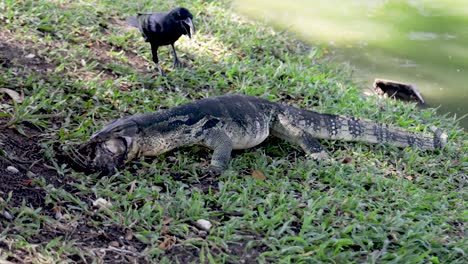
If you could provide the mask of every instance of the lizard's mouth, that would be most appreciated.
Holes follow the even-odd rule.
[[[124,137],[118,137],[116,138],[112,138],[106,141],[89,141],[76,146],[65,147],[61,152],[59,158],[76,170],[89,174],[94,173],[100,173],[101,176],[114,174],[126,161],[128,152],[131,148],[132,140]]]

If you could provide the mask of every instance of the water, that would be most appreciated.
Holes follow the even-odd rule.
[[[446,1],[430,0],[301,0],[292,1],[274,0],[235,0],[235,6],[239,11],[255,19],[265,20],[276,27],[293,31],[306,41],[313,44],[325,44],[338,60],[350,62],[356,69],[355,78],[370,89],[375,78],[390,79],[415,84],[429,106],[436,107],[440,106],[439,113],[447,113],[458,118],[468,114],[468,0],[450,0]],[[468,128],[468,117],[460,121],[466,131]]]

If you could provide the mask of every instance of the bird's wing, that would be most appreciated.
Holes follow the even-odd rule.
[[[166,18],[168,12],[149,12],[145,13],[137,13],[137,15],[132,16],[127,19],[127,24],[134,27],[138,28],[146,42],[149,41],[149,38],[154,39],[162,30],[162,26],[163,22]]]
[[[148,24],[149,21],[152,21],[156,22],[164,19],[165,16],[167,12],[146,12],[144,13],[138,13],[135,15],[127,18],[126,23],[131,26],[138,28],[141,26],[145,27],[145,24]]]

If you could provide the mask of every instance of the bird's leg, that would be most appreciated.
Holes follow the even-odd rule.
[[[176,52],[174,44],[172,43],[171,45],[173,50],[174,60],[174,68],[181,66],[181,63],[178,58]]]
[[[165,74],[160,65],[159,64],[158,56],[157,53],[158,49],[158,45],[151,43],[151,48],[152,52],[153,60],[156,65],[157,69],[158,67],[159,73],[163,76],[165,76]]]

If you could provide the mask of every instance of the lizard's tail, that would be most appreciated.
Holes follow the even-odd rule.
[[[315,127],[320,129],[314,129],[310,127],[306,130],[314,136],[318,138],[329,139],[333,139],[347,141],[356,141],[377,144],[387,144],[402,148],[410,146],[424,150],[431,150],[443,148],[447,142],[447,134],[432,125],[431,129],[433,133],[424,133],[414,132],[400,128],[367,120],[363,120],[357,118],[326,114],[319,114],[320,120],[315,119],[320,125]]]

